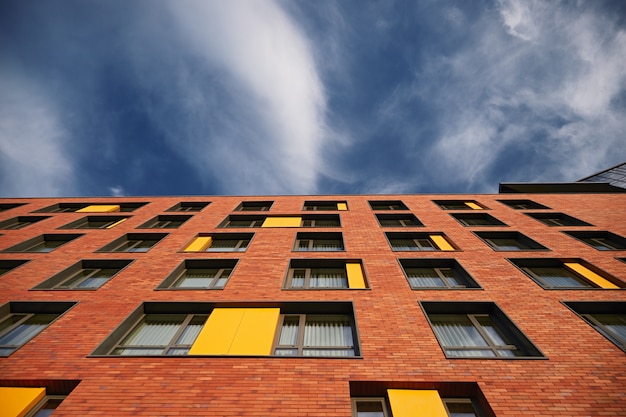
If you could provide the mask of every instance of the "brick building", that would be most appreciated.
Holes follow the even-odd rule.
[[[506,184],[497,195],[418,195],[64,198],[2,199],[0,210],[0,416],[45,415],[58,405],[54,416],[473,416],[626,416],[626,193],[605,184],[561,185]]]

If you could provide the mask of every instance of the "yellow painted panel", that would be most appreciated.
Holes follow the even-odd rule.
[[[188,355],[224,355],[228,354],[244,315],[245,309],[229,308],[216,308],[210,315],[190,350]]]
[[[267,217],[264,222],[262,227],[272,228],[270,227],[300,227],[302,221],[301,217]]]
[[[347,209],[347,204],[345,203],[337,203],[337,210],[342,211],[346,211]]]
[[[228,354],[233,355],[270,355],[280,315],[280,308],[248,308],[244,310],[244,314]]]
[[[465,202],[465,206],[466,205],[472,209],[475,210],[483,210],[483,207],[473,202]]]
[[[0,417],[23,417],[29,412],[31,408],[44,398],[46,392],[45,388],[2,387],[1,387],[0,388]]]
[[[590,270],[582,265],[578,263],[564,263],[565,266],[583,276],[590,281],[602,288],[612,289],[619,288],[619,287],[606,279]]]
[[[354,289],[362,288],[366,288],[364,276],[361,264],[359,263],[346,263],[346,268],[349,288]]]
[[[91,205],[86,207],[85,207],[76,211],[76,212],[89,213],[98,213],[115,212],[119,212],[120,210],[120,206],[118,205]]]
[[[441,251],[454,251],[455,249],[448,241],[444,236],[440,235],[429,235],[430,238]]]
[[[184,252],[200,252],[205,250],[211,245],[212,239],[210,236],[201,236],[194,239],[184,250]]]
[[[106,227],[108,229],[112,228],[118,225],[127,220],[125,217],[124,219],[122,219]]]
[[[388,395],[390,404],[392,411],[393,417],[446,417],[448,416],[443,403],[436,390],[412,390],[388,389]]]

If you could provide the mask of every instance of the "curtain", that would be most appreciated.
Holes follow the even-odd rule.
[[[15,327],[7,333],[0,337],[0,345],[19,346],[23,345],[47,327],[59,315],[53,314],[36,314]],[[15,323],[21,319],[24,315],[13,315],[8,319],[9,323]],[[8,324],[6,321],[2,325]]]

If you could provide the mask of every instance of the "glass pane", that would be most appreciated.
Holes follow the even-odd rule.
[[[489,239],[495,247],[500,250],[513,250],[528,249],[528,247],[524,245],[516,239],[510,238],[493,238]]]
[[[487,334],[493,344],[497,346],[511,345],[511,342],[502,332],[496,325],[490,317],[484,316],[476,317],[477,321],[479,322],[483,329]]]
[[[365,401],[356,401],[356,412],[357,417],[384,417],[383,405],[381,401],[369,401],[363,400]]]
[[[126,346],[164,346],[168,344],[180,327],[183,321],[187,317],[184,315],[173,315],[151,314],[145,316],[142,320],[120,344]]]
[[[408,278],[411,287],[445,287],[445,283],[439,276],[434,268],[407,268],[406,271]]]
[[[468,317],[464,315],[457,315],[435,314],[429,316],[433,325],[433,329],[443,347],[465,347],[488,346],[488,344],[473,325]]]
[[[340,240],[321,240],[317,239],[319,240],[314,240],[313,245],[313,251],[338,251],[343,250]]]
[[[217,269],[187,269],[181,277],[172,287],[179,288],[209,288],[219,270]]]
[[[532,267],[534,268],[529,268],[532,273],[537,276],[546,287],[566,288],[573,287],[593,287],[588,282],[578,277],[573,273],[562,267]]]
[[[55,409],[59,406],[62,401],[62,399],[48,399],[42,408],[35,413],[33,417],[47,417],[52,415]]]
[[[274,354],[277,356],[297,356],[298,352],[298,350],[293,348],[289,349],[281,348],[276,348]]]
[[[450,268],[440,268],[439,270],[446,278],[449,285],[455,287],[466,287],[466,286],[462,279]]]
[[[0,337],[0,345],[20,346],[27,342],[47,327],[52,321],[59,316],[55,314],[37,314],[32,316],[25,321],[15,327],[5,334]]]
[[[347,288],[348,286],[345,270],[338,268],[321,268],[317,269],[311,269],[310,285],[309,283],[310,288]]]
[[[592,316],[606,328],[606,330],[610,332],[612,337],[616,338],[622,344],[626,344],[626,314],[593,314]]]
[[[129,252],[146,252],[153,246],[157,243],[157,240],[149,240],[145,239],[147,240],[135,241],[129,241],[134,245],[133,247],[128,249]]]
[[[303,356],[328,357],[348,357],[355,356],[354,349],[315,349],[305,348],[303,351]]]
[[[294,288],[302,288],[304,287],[306,272],[304,269],[297,269],[293,271],[293,276],[291,280],[291,287]]]
[[[391,244],[394,250],[405,251],[410,251],[419,250],[419,248],[417,244],[411,239],[392,239]]]
[[[306,322],[304,336],[304,347],[335,347],[353,347],[352,329],[349,318],[345,316],[324,316],[308,315]]]
[[[289,317],[285,317],[283,323],[279,340],[279,345],[284,346],[294,346],[297,344],[299,325],[299,316],[291,316]]]
[[[26,251],[33,252],[50,252],[56,248],[67,242],[58,240],[59,241],[43,241],[38,243],[26,250]]]
[[[164,349],[160,348],[150,348],[146,349],[136,348],[117,348],[113,350],[112,355],[129,356],[157,356],[162,355]]]
[[[446,406],[448,410],[449,417],[474,417],[478,415],[475,412],[474,408],[470,402],[446,402]]]
[[[491,350],[486,349],[482,350],[474,349],[460,350],[446,349],[446,354],[451,357],[496,357],[495,353]]]
[[[177,345],[192,345],[195,341],[202,329],[207,319],[207,316],[194,316],[185,328],[179,337],[176,342]]]

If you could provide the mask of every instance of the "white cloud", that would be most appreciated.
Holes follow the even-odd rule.
[[[540,30],[535,19],[540,16],[545,12],[540,1],[528,0],[498,0],[500,13],[504,24],[509,34],[526,41],[531,41],[538,38]]]
[[[112,196],[117,197],[125,196],[126,194],[122,186],[118,185],[117,186],[113,186],[109,187],[109,191]]]

